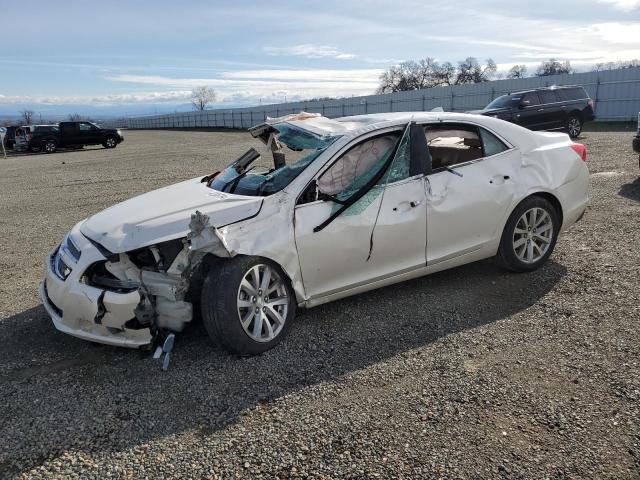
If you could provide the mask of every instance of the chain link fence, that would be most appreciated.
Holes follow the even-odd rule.
[[[640,111],[640,68],[627,68],[616,70],[503,80],[475,84],[438,87],[421,90],[320,101],[306,101],[228,109],[216,109],[130,118],[125,121],[128,128],[148,129],[220,127],[225,128],[247,128],[263,121],[268,117],[276,117],[301,111],[316,112],[330,118],[354,115],[406,111],[428,111],[438,107],[451,112],[463,112],[482,108],[497,96],[527,89],[556,85],[582,85],[595,102],[596,121],[634,121]]]

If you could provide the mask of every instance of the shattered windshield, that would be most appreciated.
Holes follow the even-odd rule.
[[[257,152],[251,157],[251,150],[229,165],[209,182],[210,189],[241,195],[256,196],[268,196],[281,190],[291,183],[295,178],[339,137],[335,136],[320,136],[286,123],[273,125],[274,133],[268,144],[271,148],[273,156],[273,166],[269,168],[261,167],[256,167],[252,165],[260,156]],[[246,165],[238,165],[245,158],[249,158]]]

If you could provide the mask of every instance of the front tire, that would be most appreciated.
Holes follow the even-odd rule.
[[[110,136],[106,138],[103,144],[103,147],[108,149],[116,147],[118,142],[116,138],[112,136]]]
[[[583,122],[579,116],[575,114],[571,114],[568,118],[566,128],[570,138],[575,139],[581,134]]]
[[[270,260],[259,257],[238,256],[218,264],[207,273],[203,284],[201,296],[201,309],[203,322],[210,337],[231,352],[243,355],[256,355],[274,347],[284,338],[290,328],[295,316],[296,302],[294,293],[287,278],[281,268]]]
[[[497,258],[500,264],[507,269],[518,272],[532,271],[540,267],[548,258],[554,250],[560,228],[560,219],[555,207],[545,198],[538,196],[531,196],[522,201],[514,210],[510,216],[503,231]]]

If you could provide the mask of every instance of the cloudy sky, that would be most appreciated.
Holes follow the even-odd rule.
[[[3,47],[0,51],[0,116],[14,113],[28,105],[36,111],[67,113],[77,110],[128,113],[150,113],[185,109],[192,86],[207,84],[217,90],[219,107],[329,96],[346,96],[374,93],[380,72],[396,62],[429,56],[454,63],[468,56],[494,59],[503,71],[515,63],[528,65],[532,72],[542,59],[553,57],[570,60],[577,69],[586,69],[595,62],[640,58],[640,0],[600,0],[519,2],[491,0],[476,0],[465,2],[430,2],[425,0],[383,1],[221,1],[217,2],[113,1],[63,1],[50,8],[50,2],[28,1],[28,15],[3,15],[0,26]]]

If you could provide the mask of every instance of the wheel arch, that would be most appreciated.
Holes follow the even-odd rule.
[[[546,191],[536,191],[530,193],[519,202],[511,211],[513,212],[518,205],[527,199],[535,196],[543,198],[550,202],[554,207],[559,217],[560,225],[559,232],[562,228],[563,222],[563,210],[562,205],[560,201],[557,196],[550,192]]]
[[[233,258],[244,257],[252,257],[262,259],[274,264],[280,269],[290,286],[296,297],[296,303],[300,305],[304,300],[303,293],[296,290],[296,285],[293,281],[289,273],[277,259],[271,257],[263,254],[261,255],[239,254],[229,258],[225,258],[217,256],[211,253],[207,253],[203,259],[198,269],[194,272],[195,282],[192,282],[194,287],[193,293],[199,293],[198,289],[202,287],[202,280],[207,275],[210,270],[215,268],[225,262],[227,262]]]
[[[582,111],[578,109],[574,109],[570,111],[569,111],[567,115],[567,119],[571,117],[572,116],[576,116],[581,120],[579,121],[584,122],[584,119]]]

